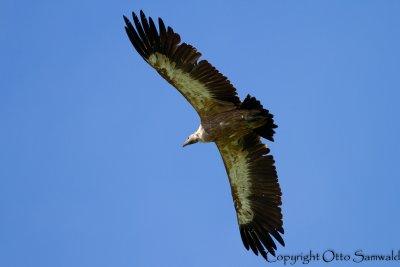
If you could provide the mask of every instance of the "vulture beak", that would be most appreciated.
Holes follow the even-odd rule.
[[[184,147],[188,145],[190,145],[198,142],[199,141],[193,138],[190,138],[190,137],[183,143],[182,147]]]
[[[184,147],[192,143],[190,142],[193,141],[189,139],[187,140],[183,143],[182,147]]]

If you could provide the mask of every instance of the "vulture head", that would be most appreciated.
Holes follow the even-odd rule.
[[[194,133],[192,134],[187,138],[183,144],[183,147],[199,142],[200,137],[199,136],[197,133]]]

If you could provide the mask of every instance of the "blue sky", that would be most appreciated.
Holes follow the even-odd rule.
[[[198,127],[199,120],[195,112],[174,89],[158,76],[133,50],[124,32],[122,15],[142,9],[149,15],[162,18],[180,34],[183,40],[196,46],[202,54],[233,82],[242,98],[248,93],[257,97],[274,114],[279,127],[271,149],[276,161],[283,194],[283,209],[286,247],[278,250],[279,255],[331,249],[350,254],[359,248],[368,253],[384,253],[399,249],[400,225],[399,207],[400,65],[400,3],[396,1],[254,1],[180,1],[49,1],[19,1],[2,0],[0,4],[0,123],[0,266],[58,266],[263,266],[262,259],[245,250],[240,239],[228,182],[220,156],[214,144],[195,145],[182,149],[181,142]],[[377,266],[376,261],[365,266]]]

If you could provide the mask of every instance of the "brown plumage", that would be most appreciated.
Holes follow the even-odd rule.
[[[241,237],[244,245],[247,250],[251,249],[256,255],[261,254],[265,259],[268,252],[274,255],[277,248],[274,239],[284,246],[284,242],[281,236],[284,232],[282,225],[281,200],[281,193],[273,158],[269,153],[269,149],[261,143],[260,136],[273,142],[274,129],[278,126],[274,124],[273,115],[261,105],[259,101],[249,95],[242,102],[237,95],[236,90],[227,78],[218,71],[207,60],[200,60],[201,54],[192,46],[181,42],[180,36],[170,27],[165,25],[161,18],[158,19],[158,30],[152,18],[147,18],[141,10],[140,18],[132,12],[133,24],[124,16],[126,32],[132,44],[141,57],[154,68],[158,73],[178,90],[196,110],[200,116],[201,122],[199,129],[186,140],[184,146],[198,142],[215,142],[221,154],[229,179]]]

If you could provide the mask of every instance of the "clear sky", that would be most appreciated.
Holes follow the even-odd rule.
[[[274,143],[270,147],[275,158],[283,194],[283,210],[286,247],[278,249],[278,254],[295,254],[330,249],[349,254],[360,248],[367,253],[385,253],[400,249],[399,182],[400,124],[400,1],[192,1],[124,1],[80,0],[58,1],[50,0],[22,1],[0,0],[0,267],[167,266],[264,266],[263,260],[246,251],[241,242],[226,174],[219,154],[214,144],[193,145],[183,149],[181,145],[185,138],[198,127],[199,119],[189,104],[136,54],[124,33],[122,15],[142,9],[150,16],[161,17],[179,33],[184,41],[192,44],[214,65],[232,81],[242,99],[248,92],[257,97],[274,115],[279,126]],[[373,263],[365,266],[391,266],[399,263]]]

